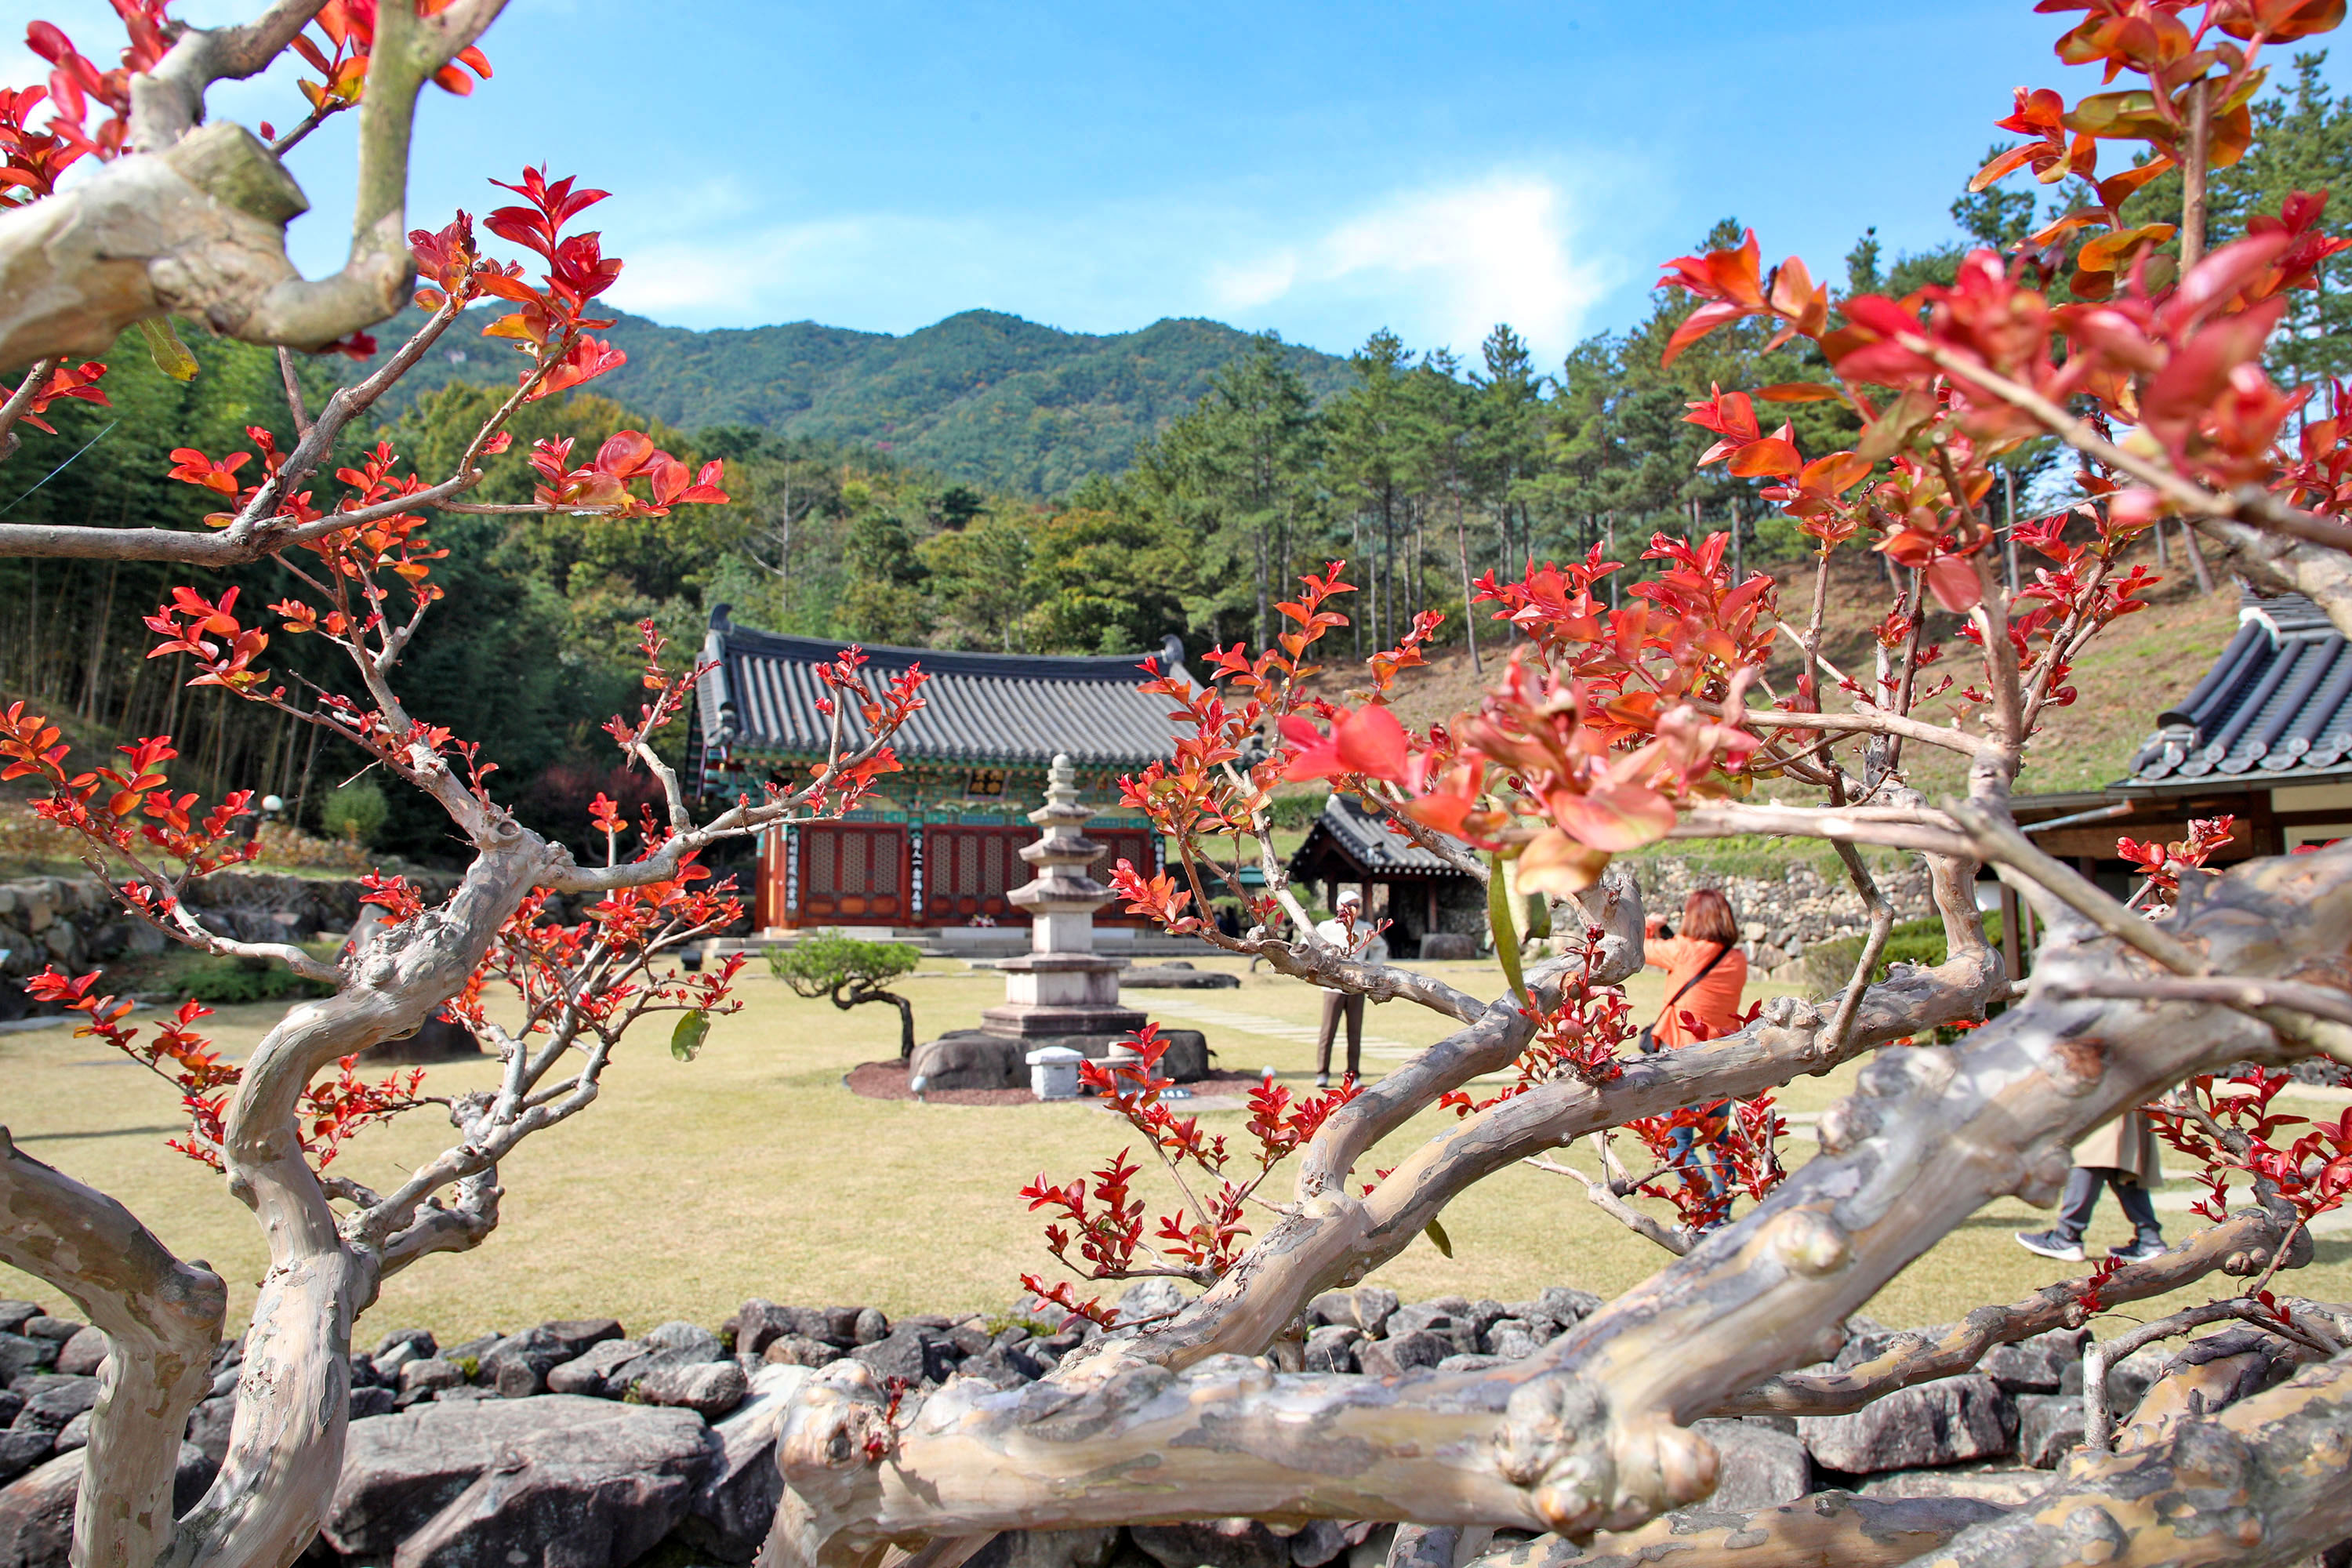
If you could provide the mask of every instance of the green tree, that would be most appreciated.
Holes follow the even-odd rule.
[[[933,603],[943,630],[956,645],[987,647],[1012,652],[1030,605],[1028,582],[1034,550],[1029,528],[1023,519],[982,516],[964,528],[942,531],[923,542],[917,551],[928,571]]]
[[[768,956],[772,972],[802,997],[828,999],[842,1011],[876,1002],[891,1004],[900,1015],[901,1060],[910,1058],[916,1039],[911,1005],[907,998],[887,988],[888,982],[915,970],[920,958],[914,948],[898,943],[867,942],[849,938],[829,928],[803,937],[788,947],[770,947]]]

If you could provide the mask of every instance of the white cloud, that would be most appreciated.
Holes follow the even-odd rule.
[[[1610,281],[1608,267],[1579,258],[1570,195],[1556,180],[1538,174],[1497,174],[1470,184],[1393,194],[1328,226],[1304,244],[1291,244],[1210,267],[1209,286],[1228,310],[1266,320],[1300,307],[1318,318],[1377,309],[1412,347],[1444,343],[1467,354],[1496,322],[1508,321],[1549,355],[1565,349]]]
[[[1388,192],[1339,212],[1292,213],[1228,201],[1132,199],[1054,214],[986,212],[941,216],[872,211],[783,224],[743,222],[757,207],[728,181],[633,212],[618,200],[607,216],[608,247],[628,262],[612,300],[622,308],[687,325],[744,325],[797,318],[900,333],[963,310],[990,305],[1067,329],[1102,332],[1133,330],[1165,316],[1208,315],[1339,352],[1388,325],[1416,350],[1444,345],[1469,355],[1494,323],[1508,321],[1549,360],[1567,349],[1610,281],[1608,267],[1583,256],[1576,226],[1577,200],[1560,178],[1504,171],[1445,185]]]

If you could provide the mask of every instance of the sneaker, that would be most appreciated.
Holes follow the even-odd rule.
[[[1328,1074],[1318,1074],[1314,1083],[1314,1088],[1318,1090],[1328,1089],[1329,1086],[1329,1079]]]
[[[2083,1262],[2086,1257],[2079,1242],[2066,1239],[2054,1231],[2015,1234],[2015,1240],[2028,1250],[2046,1258],[2067,1262]]]
[[[2168,1249],[2161,1238],[2152,1239],[2137,1239],[2127,1247],[2109,1248],[2108,1258],[2128,1264],[2149,1260],[2164,1255]]]

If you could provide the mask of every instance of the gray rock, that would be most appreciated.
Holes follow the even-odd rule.
[[[846,1344],[852,1348],[878,1342],[890,1333],[888,1319],[877,1309],[867,1307],[856,1310],[852,1331]],[[829,1343],[843,1344],[843,1341],[826,1335]]]
[[[1599,1311],[1603,1303],[1600,1296],[1591,1291],[1567,1287],[1548,1287],[1539,1293],[1537,1304],[1541,1312],[1564,1328]]]
[[[1365,1286],[1348,1291],[1331,1291],[1312,1300],[1307,1311],[1310,1323],[1351,1326],[1374,1338],[1384,1331],[1391,1315],[1398,1310],[1399,1299],[1395,1292],[1381,1287]]]
[[[11,1480],[49,1458],[54,1451],[55,1433],[40,1428],[21,1430],[12,1428],[0,1433],[0,1481]]]
[[[1172,1279],[1152,1278],[1133,1282],[1122,1293],[1118,1302],[1118,1324],[1125,1326],[1143,1321],[1165,1318],[1181,1310],[1192,1299]]]
[[[691,1409],[708,1420],[716,1420],[741,1405],[749,1390],[749,1380],[739,1362],[730,1361],[659,1367],[632,1384],[638,1396],[654,1405]]]
[[[478,1371],[481,1358],[498,1347],[508,1336],[502,1333],[490,1332],[462,1343],[442,1347],[438,1352],[440,1358],[456,1364],[469,1367],[469,1378]]]
[[[925,1092],[956,1089],[1002,1090],[1027,1087],[1030,1079],[1025,1054],[1035,1043],[975,1029],[953,1031],[917,1046],[908,1063],[908,1080],[922,1079]]]
[[[1104,1568],[1113,1561],[1121,1534],[1116,1526],[1060,1531],[1013,1531],[1001,1532],[969,1561],[967,1568]],[[1150,1561],[1138,1552],[1123,1559],[1130,1563]]]
[[[61,1455],[0,1489],[0,1568],[65,1568],[69,1553],[74,1512],[85,1461],[79,1451]],[[184,1443],[180,1449],[172,1503],[175,1513],[184,1513],[201,1498],[218,1467],[200,1450]]]
[[[552,1368],[546,1378],[550,1391],[554,1394],[616,1397],[625,1390],[628,1367],[647,1353],[644,1342],[628,1339],[598,1342],[581,1356]]]
[[[1361,1371],[1370,1376],[1395,1377],[1415,1368],[1433,1367],[1454,1352],[1452,1342],[1432,1332],[1416,1330],[1381,1339],[1364,1342],[1357,1347],[1357,1359]]]
[[[1809,1494],[1811,1489],[1811,1463],[1804,1444],[1795,1436],[1771,1427],[1740,1420],[1709,1418],[1695,1422],[1691,1430],[1706,1437],[1716,1448],[1719,1462],[1717,1484],[1706,1506],[1727,1512],[1751,1513],[1776,1507]]]
[[[0,1428],[4,1428],[13,1422],[16,1415],[22,1408],[24,1402],[23,1396],[10,1390],[0,1389]]]
[[[2028,1394],[2016,1396],[2020,1416],[2016,1455],[2026,1465],[2042,1469],[2052,1468],[2084,1441],[2085,1426],[2084,1402],[2080,1394]]]
[[[560,1395],[432,1404],[350,1427],[343,1470],[321,1531],[331,1548],[346,1556],[446,1568],[506,1568],[509,1564],[538,1563],[543,1568],[625,1568],[680,1524],[717,1454],[710,1430],[693,1412]]]
[[[1461,1297],[1447,1297],[1430,1301],[1403,1304],[1386,1321],[1386,1335],[1391,1338],[1413,1332],[1431,1332],[1447,1341],[1453,1348],[1449,1353],[1479,1353],[1479,1335],[1470,1302]],[[1491,1321],[1500,1318],[1499,1305]]]
[[[1326,1324],[1310,1330],[1307,1338],[1304,1358],[1305,1369],[1309,1372],[1350,1373],[1358,1371],[1358,1348],[1364,1337],[1352,1324]]]
[[[399,1369],[399,1392],[404,1396],[420,1394],[430,1394],[464,1385],[467,1381],[463,1370],[454,1363],[436,1357],[407,1363]]]
[[[43,1314],[27,1320],[17,1331],[28,1337],[48,1340],[62,1344],[89,1325],[77,1321]]]
[[[1799,1417],[1799,1434],[1815,1461],[1825,1468],[1861,1475],[1956,1463],[2011,1453],[2018,1421],[2015,1406],[1993,1381],[1979,1373],[1905,1387],[1848,1415]]]
[[[2063,1384],[2067,1365],[2080,1363],[2087,1330],[2056,1330],[2015,1343],[1995,1347],[1983,1357],[1977,1368],[2013,1394],[2055,1393]]]
[[[55,1433],[74,1417],[92,1408],[100,1390],[96,1377],[56,1374],[35,1374],[19,1381],[13,1391],[24,1398],[24,1405],[11,1426],[17,1430],[37,1429]]]
[[[564,1345],[575,1356],[584,1352],[594,1344],[624,1338],[623,1326],[616,1319],[603,1318],[554,1321],[540,1325],[539,1331]]]
[[[110,1342],[103,1331],[94,1327],[85,1327],[61,1345],[56,1364],[58,1372],[64,1374],[85,1376],[94,1375],[110,1348]]]
[[[16,1333],[20,1331],[23,1324],[34,1318],[47,1315],[45,1310],[37,1304],[26,1300],[5,1300],[0,1301],[0,1332]]]
[[[503,1398],[529,1397],[545,1390],[547,1373],[581,1353],[543,1328],[532,1328],[504,1339],[480,1357],[475,1380],[495,1389]]]
[[[85,1411],[76,1415],[54,1435],[52,1451],[58,1455],[84,1448],[88,1446],[92,1417],[92,1411]]]
[[[877,1379],[899,1378],[909,1384],[942,1381],[954,1371],[956,1361],[951,1342],[936,1331],[903,1325],[884,1340],[859,1347],[851,1353],[872,1369]]]
[[[191,1415],[185,1439],[205,1455],[215,1468],[223,1462],[230,1441],[235,1403],[232,1397],[222,1396],[208,1399],[199,1404]]]
[[[718,1336],[694,1324],[675,1321],[659,1325],[640,1337],[649,1350],[670,1352],[699,1363],[721,1360],[727,1352]]]
[[[997,1344],[964,1361],[957,1370],[961,1375],[979,1378],[1003,1389],[1038,1379],[1053,1367],[1054,1360],[1036,1352],[1034,1341],[1012,1344]]]
[[[1288,1542],[1260,1521],[1243,1519],[1225,1519],[1173,1524],[1129,1526],[1127,1533],[1135,1545],[1167,1568],[1291,1568]]]
[[[389,1415],[396,1409],[397,1398],[395,1390],[381,1385],[353,1388],[350,1396],[350,1418],[354,1421]]]
[[[1527,1325],[1513,1320],[1505,1320],[1488,1330],[1485,1342],[1486,1352],[1500,1360],[1512,1361],[1526,1359],[1535,1354],[1541,1343]]]
[[[395,1355],[399,1361],[430,1358],[437,1354],[437,1342],[431,1331],[420,1329],[404,1329],[388,1333],[372,1354],[380,1367]]]
[[[1465,1352],[1446,1356],[1438,1363],[1438,1371],[1454,1373],[1484,1370],[1500,1364],[1500,1358],[1480,1352]]]
[[[1181,961],[1169,961],[1159,964],[1132,967],[1118,975],[1120,989],[1239,989],[1240,976],[1228,972],[1198,970]]]
[[[732,1329],[736,1353],[759,1357],[778,1337],[795,1336],[818,1341],[845,1350],[858,1343],[856,1325],[865,1309],[855,1307],[789,1307],[756,1299],[744,1304],[728,1326]]]
[[[711,1428],[716,1452],[692,1498],[682,1534],[686,1542],[727,1563],[748,1563],[755,1556],[768,1531],[781,1497],[781,1482],[774,1447],[791,1400],[808,1381],[806,1368],[769,1364],[751,1378],[744,1400],[729,1417]]]
[[[57,1342],[11,1333],[0,1333],[0,1386],[11,1385],[20,1377],[54,1367],[60,1346]]]
[[[769,1341],[761,1353],[762,1362],[771,1364],[812,1368],[824,1366],[845,1353],[837,1347],[803,1334],[792,1333]]]

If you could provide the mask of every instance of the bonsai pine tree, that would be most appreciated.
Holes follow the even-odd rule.
[[[842,1010],[884,1001],[895,1006],[900,1015],[901,1060],[911,1058],[916,1039],[910,1001],[886,988],[888,982],[915,969],[920,958],[915,949],[899,943],[861,941],[845,936],[837,930],[824,930],[805,937],[788,948],[770,948],[769,960],[774,973],[804,998],[826,998]]]

